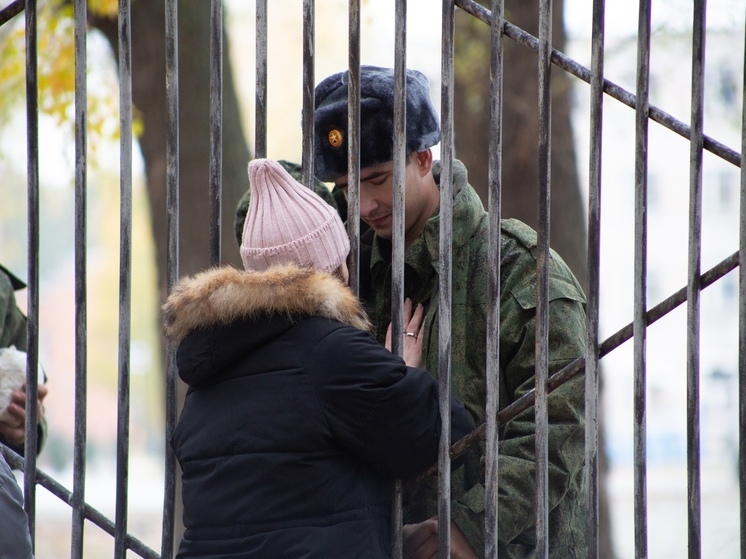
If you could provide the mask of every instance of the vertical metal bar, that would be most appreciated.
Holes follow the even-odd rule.
[[[647,494],[646,427],[646,348],[647,322],[645,317],[647,310],[647,199],[649,88],[649,72],[651,17],[651,0],[640,0],[638,16],[637,87],[636,96],[635,187],[635,245],[634,268],[634,317],[633,321],[634,343],[634,442],[634,522],[635,556],[639,558],[647,557]]]
[[[453,206],[453,153],[454,149],[453,126],[454,37],[455,20],[455,7],[452,0],[443,0],[442,9],[441,102],[441,166],[439,218],[439,304],[438,313],[439,321],[438,360],[439,407],[442,429],[439,444],[438,467],[438,556],[442,559],[450,558],[450,523],[451,519],[450,500],[451,495],[450,458],[451,431],[450,422],[451,374],[452,260]]]
[[[256,59],[255,63],[256,71],[255,98],[255,158],[266,158],[267,152],[267,29],[268,22],[267,15],[267,0],[256,0]]]
[[[599,393],[599,349],[598,330],[599,326],[600,244],[602,155],[604,56],[605,30],[605,0],[593,0],[592,37],[590,130],[588,223],[587,259],[587,283],[585,375],[585,477],[587,486],[586,497],[586,516],[585,539],[587,558],[598,559],[599,549],[598,533],[599,527],[599,480],[598,475],[599,453],[598,405]]]
[[[406,140],[406,0],[395,1],[394,98],[393,178],[394,190],[392,228],[391,314],[392,320],[392,352],[401,357],[403,349],[403,313],[405,233],[405,188]],[[403,513],[402,506],[402,481],[396,480],[395,491],[392,507],[393,541],[393,559],[402,559],[403,553],[401,525]]]
[[[739,397],[739,453],[740,517],[740,554],[741,558],[746,558],[746,36],[745,34],[744,48],[742,127],[740,203],[740,231],[739,264],[739,353],[738,359]]]
[[[536,396],[535,410],[536,424],[536,516],[537,558],[542,559],[548,557],[548,439],[547,388],[546,383],[548,375],[548,280],[550,216],[551,100],[551,52],[552,36],[551,32],[552,10],[552,0],[540,0],[539,37],[539,136],[538,159],[539,202],[537,267],[536,350],[535,376]]]
[[[486,415],[485,516],[485,559],[497,559],[498,547],[498,487],[499,471],[498,446],[499,432],[496,415],[499,410],[499,364],[501,244],[501,196],[503,91],[503,64],[504,0],[492,0],[491,40],[490,123],[488,186],[489,228],[488,273],[488,300],[486,354],[486,384],[487,388]]]
[[[348,104],[348,159],[347,230],[350,240],[350,255],[348,259],[349,275],[349,285],[355,295],[359,295],[360,249],[360,147],[360,9],[360,0],[350,0],[348,13],[349,41],[348,53],[349,61]]]
[[[687,474],[688,486],[688,559],[697,559],[701,557],[701,495],[699,385],[700,302],[701,280],[700,276],[701,258],[702,182],[704,78],[705,32],[706,0],[694,0],[692,68],[691,128],[690,149],[690,188],[687,305]]]
[[[403,343],[403,270],[405,247],[405,216],[404,212],[405,190],[406,138],[406,28],[404,23],[406,16],[406,0],[396,0],[395,9],[396,26],[395,31],[394,105],[393,172],[394,192],[392,226],[392,297],[391,305],[392,327],[392,352],[398,355],[402,355]]]
[[[167,239],[167,289],[169,293],[179,277],[179,161],[178,157],[179,151],[178,54],[178,0],[166,0],[165,7],[166,73],[167,128],[166,151],[166,185]],[[175,347],[168,346],[167,351],[165,390],[165,447],[163,523],[161,545],[161,557],[168,559],[174,556],[174,544],[176,473],[176,459],[170,443],[175,427],[177,412],[177,389],[176,384],[177,372]]]
[[[221,255],[222,207],[222,144],[223,98],[223,34],[222,30],[223,20],[222,0],[211,0],[211,37],[210,108],[210,125],[211,130],[210,145],[211,149],[210,166],[210,260],[211,266],[216,266],[220,263]]]
[[[120,0],[118,14],[120,121],[120,251],[118,376],[117,455],[115,522],[115,544],[114,555],[116,559],[124,559],[126,550],[127,520],[128,503],[127,499],[129,443],[130,379],[130,365],[129,352],[131,337],[131,272],[132,230],[132,106],[131,39],[131,9],[130,0]]]
[[[28,518],[32,547],[35,548],[35,512],[37,445],[37,410],[38,388],[37,382],[39,339],[39,157],[38,112],[38,61],[37,28],[37,0],[26,0],[25,10],[26,32],[26,73],[27,137],[28,231],[28,295],[27,304],[28,312],[27,335],[28,342],[27,351],[25,443],[24,490],[24,507]]]
[[[87,256],[86,249],[87,227],[86,213],[87,179],[87,84],[86,76],[87,56],[87,5],[85,0],[75,0],[74,9],[75,55],[75,242],[75,412],[73,471],[71,558],[82,559],[85,512],[86,435],[87,423],[86,406],[87,384],[87,283],[86,268]]]
[[[315,95],[315,74],[314,70],[315,56],[315,23],[314,19],[315,5],[314,0],[303,0],[303,89],[302,122],[303,133],[302,140],[302,181],[305,186],[312,189],[314,178],[314,117]]]

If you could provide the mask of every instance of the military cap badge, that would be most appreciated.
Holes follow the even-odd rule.
[[[329,143],[332,147],[337,148],[341,146],[343,142],[343,134],[339,129],[335,128],[330,130],[327,137]]]

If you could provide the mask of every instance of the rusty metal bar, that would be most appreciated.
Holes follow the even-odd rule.
[[[648,234],[647,211],[648,134],[651,16],[651,0],[640,0],[638,14],[638,41],[637,64],[635,167],[635,245],[634,268],[634,319],[633,323],[634,337],[634,423],[633,427],[634,465],[634,524],[635,552],[637,557],[647,557],[647,470],[646,447],[646,350],[647,327],[645,317],[647,306],[647,242]]]
[[[24,508],[28,517],[32,548],[35,549],[35,522],[37,440],[38,436],[37,423],[38,376],[39,288],[39,188],[38,65],[37,0],[26,0],[25,13],[26,32],[25,36],[26,50],[27,166],[28,210],[28,299],[27,348],[25,446],[24,489]]]
[[[83,559],[86,455],[87,421],[86,409],[87,381],[87,241],[87,90],[87,5],[85,0],[75,0],[74,7],[75,63],[75,213],[74,240],[75,248],[75,363],[73,477],[71,544],[71,558]]]
[[[585,541],[587,557],[595,559],[599,556],[599,428],[598,411],[599,389],[599,342],[598,338],[599,318],[601,202],[602,178],[603,80],[604,78],[605,0],[595,0],[593,4],[592,27],[592,39],[590,129],[587,265],[586,339],[585,362],[585,449],[586,513]]]
[[[349,285],[355,295],[359,295],[360,281],[360,218],[360,105],[360,40],[361,36],[360,9],[360,0],[350,0],[348,18],[349,35],[348,44],[349,71],[348,78],[348,154],[347,229],[350,241],[350,254],[348,259],[349,275]]]
[[[256,35],[255,39],[256,57],[255,66],[256,70],[255,87],[255,142],[254,149],[256,158],[266,158],[267,154],[267,50],[267,28],[268,24],[267,9],[267,0],[256,0]]]
[[[37,470],[38,483],[52,494],[68,505],[72,505],[73,495],[61,484],[42,470]],[[85,518],[103,530],[111,536],[115,536],[115,525],[108,517],[86,503],[84,510]],[[162,559],[157,553],[133,536],[125,534],[125,543],[131,551],[146,559]],[[14,469],[25,469],[26,460],[0,442],[0,453]]]
[[[497,423],[497,414],[499,407],[500,294],[501,250],[501,183],[503,138],[502,133],[503,119],[503,61],[504,57],[503,38],[504,0],[493,0],[491,5],[493,14],[491,30],[490,126],[488,184],[489,231],[488,240],[488,308],[486,320],[486,385],[487,389],[486,402],[485,523],[485,559],[497,559],[498,547],[498,490],[499,468],[498,449],[499,431]]]
[[[686,139],[690,139],[691,133],[690,127],[659,108],[651,105],[650,114],[651,119]],[[588,83],[591,79],[591,71],[557,50],[552,50],[551,55],[552,62],[570,74]],[[735,165],[740,166],[741,154],[709,136],[703,135],[703,148]],[[538,39],[520,28],[506,21],[504,27],[504,34],[520,44],[537,52],[539,48]],[[605,78],[604,83],[604,92],[611,97],[634,109],[636,103],[634,95]],[[489,25],[491,16],[488,10],[473,0],[455,0],[457,6],[478,19]]]
[[[131,343],[131,279],[132,245],[132,79],[131,52],[131,9],[130,0],[121,0],[119,4],[118,19],[119,65],[120,119],[120,241],[118,385],[117,434],[116,500],[115,529],[115,544],[114,555],[116,559],[124,559],[126,551],[128,496],[129,423],[130,401],[130,364],[129,351]]]
[[[439,214],[439,269],[438,273],[439,293],[438,322],[438,368],[439,408],[442,428],[439,443],[438,464],[438,554],[440,559],[448,559],[450,555],[450,525],[451,471],[449,450],[451,445],[451,426],[450,401],[451,397],[452,303],[452,248],[453,226],[453,157],[454,153],[453,106],[455,7],[452,0],[443,0],[442,7],[441,100],[441,168]]]
[[[395,35],[394,106],[393,119],[394,123],[393,174],[394,191],[392,225],[392,284],[391,288],[392,352],[402,356],[403,340],[403,293],[405,238],[405,187],[406,143],[406,45],[406,0],[397,0],[395,6]]]
[[[222,149],[223,93],[223,40],[222,23],[223,17],[222,0],[211,0],[211,35],[210,52],[211,56],[210,73],[210,146],[211,150],[210,167],[210,260],[211,267],[219,265],[221,258],[222,202]]]
[[[739,456],[740,530],[740,554],[742,558],[746,557],[746,164],[740,168],[740,211],[739,276],[739,354],[738,358],[739,398]],[[746,37],[744,43],[744,64],[742,97],[743,101],[742,114],[742,127],[741,150],[742,161],[746,161]]]
[[[536,392],[535,407],[536,430],[535,434],[536,518],[536,550],[538,559],[546,559],[549,553],[548,542],[548,424],[547,396],[548,356],[548,279],[550,232],[551,152],[551,83],[552,5],[551,0],[539,0],[538,108],[539,118],[538,174],[538,185],[539,191],[536,300],[536,335],[535,388]]]
[[[405,191],[406,135],[406,0],[396,0],[395,4],[394,95],[393,121],[394,125],[393,152],[393,180],[394,190],[392,220],[392,256],[391,289],[392,353],[401,356],[403,349],[404,258],[405,248]],[[401,528],[403,515],[402,504],[402,487],[401,480],[396,480],[391,516],[393,528],[392,535],[392,555],[394,559],[402,559],[403,553]]]
[[[315,52],[315,25],[314,20],[315,4],[314,0],[303,0],[303,84],[302,123],[303,132],[302,139],[302,182],[307,188],[312,188],[314,179],[314,118],[315,96],[315,74],[314,70]]]
[[[179,191],[179,146],[178,59],[178,0],[165,0],[165,37],[167,125],[166,154],[167,261],[166,266],[167,290],[169,293],[179,278],[179,212],[180,208]],[[161,557],[169,559],[174,555],[175,504],[176,490],[176,458],[170,443],[175,427],[177,416],[177,379],[176,348],[168,345],[167,352],[165,387],[164,501],[163,508],[163,525],[161,537]]]
[[[687,475],[688,497],[688,559],[699,559],[701,555],[701,514],[700,401],[700,299],[701,291],[700,278],[701,256],[703,132],[704,108],[705,19],[706,0],[694,0],[691,118],[692,134],[690,142],[689,246],[687,300]]]
[[[20,13],[25,9],[25,0],[15,0],[2,9],[0,11],[0,26],[6,23],[15,16]]]

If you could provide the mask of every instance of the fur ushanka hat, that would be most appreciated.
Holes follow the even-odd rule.
[[[348,70],[325,78],[315,89],[314,137],[314,171],[317,178],[328,182],[347,174],[348,162]],[[371,66],[360,66],[360,168],[393,161],[394,123],[393,119],[394,103],[394,69]],[[432,103],[428,79],[419,71],[408,69],[406,73],[406,152],[410,153],[426,149],[440,142],[440,129],[439,118]]]

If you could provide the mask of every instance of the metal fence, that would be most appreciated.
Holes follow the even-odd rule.
[[[441,526],[450,520],[449,450],[456,455],[475,440],[487,440],[486,500],[493,504],[486,513],[487,557],[496,557],[498,471],[496,457],[498,426],[534,404],[537,412],[537,556],[546,558],[547,464],[542,448],[547,436],[546,395],[571,378],[584,374],[586,397],[585,477],[587,485],[587,556],[598,557],[599,360],[630,339],[634,339],[634,500],[635,556],[647,557],[646,370],[646,333],[649,326],[682,304],[687,304],[687,420],[688,546],[690,559],[702,556],[699,390],[700,293],[738,267],[739,351],[738,363],[740,516],[740,557],[746,557],[746,311],[746,274],[741,263],[746,261],[746,170],[740,169],[740,249],[710,269],[701,271],[703,158],[705,150],[739,168],[746,151],[746,109],[743,113],[741,154],[703,133],[703,100],[706,2],[693,1],[692,103],[689,125],[649,103],[651,1],[639,1],[636,92],[630,92],[604,78],[605,1],[593,1],[591,66],[587,68],[552,47],[552,2],[541,0],[538,38],[505,20],[503,1],[493,0],[490,10],[471,0],[442,1],[441,127],[442,143],[439,330],[441,410],[447,410],[450,394],[450,250],[452,206],[454,12],[460,8],[491,28],[490,197],[490,274],[487,355],[488,411],[486,424],[451,449],[446,412],[438,462]],[[115,538],[115,557],[124,557],[128,549],[144,558],[173,557],[176,462],[167,444],[162,549],[157,553],[127,532],[129,435],[132,208],[132,118],[130,13],[138,7],[127,0],[119,1],[120,157],[121,228],[120,232],[119,371],[116,490],[116,515],[113,521],[85,503],[87,343],[86,224],[86,0],[75,0],[75,300],[76,304],[74,481],[71,491],[36,467],[36,454],[30,451],[24,459],[2,448],[11,465],[24,471],[25,506],[33,538],[37,485],[53,493],[73,509],[71,557],[82,557],[85,519],[93,522]],[[535,390],[504,409],[498,410],[497,390],[500,274],[500,223],[503,42],[513,41],[538,53],[540,134],[539,147],[539,233],[537,365]],[[558,69],[590,86],[590,126],[587,276],[587,350],[585,355],[547,379],[547,259],[549,254],[550,132],[549,76]],[[606,339],[599,339],[599,292],[603,105],[610,97],[627,106],[635,123],[634,320]],[[649,309],[647,302],[647,241],[648,127],[651,121],[690,141],[688,285]],[[28,304],[29,326],[28,371],[38,369],[39,209],[38,59],[45,54],[37,52],[36,0],[15,0],[0,12],[0,25],[25,10],[28,155]],[[179,186],[177,0],[165,0],[168,121],[167,166],[169,286],[179,278],[178,246]],[[210,194],[212,205],[210,260],[214,265],[220,262],[221,151],[223,36],[223,6],[221,0],[212,0],[211,139]],[[349,0],[349,69],[350,215],[359,214],[360,0]],[[313,176],[314,40],[314,0],[303,0],[303,179],[310,186]],[[406,43],[406,1],[398,0],[395,15],[395,73],[399,94],[395,107],[395,199],[403,200]],[[267,0],[256,1],[256,96],[255,157],[265,157],[267,150]],[[394,218],[392,308],[394,352],[400,352],[403,287],[403,204],[396,205]],[[166,386],[166,438],[171,437],[177,413],[175,358],[169,351]],[[348,220],[352,247],[352,288],[358,291],[359,220]],[[37,390],[36,377],[28,374],[28,409],[34,410]],[[36,448],[36,428],[27,420],[25,448]],[[449,533],[441,530],[440,557],[447,557]],[[401,493],[392,511],[401,519]]]

